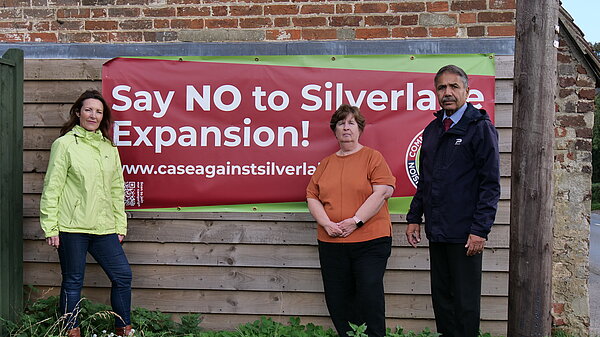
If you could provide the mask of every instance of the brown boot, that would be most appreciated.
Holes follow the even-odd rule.
[[[67,336],[70,337],[81,337],[80,330],[80,328],[78,327],[76,328],[74,328],[67,331]]]
[[[124,327],[117,327],[115,330],[116,335],[119,336],[134,336],[134,330],[133,330],[131,325],[128,325]]]

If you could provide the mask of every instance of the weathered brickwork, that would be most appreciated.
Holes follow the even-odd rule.
[[[592,150],[592,132],[594,113],[595,78],[590,69],[586,68],[574,48],[569,41],[563,38],[558,49],[558,84],[556,96],[554,189],[555,187],[555,215],[553,257],[553,306],[552,313],[555,325],[576,335],[586,335],[589,330],[589,311],[588,288],[589,266],[588,258],[589,252],[589,235],[591,200]]]
[[[203,0],[3,0],[0,9],[0,42],[114,43],[162,42],[259,41],[330,40],[424,38],[502,37],[515,35],[515,0],[383,1],[364,0],[360,1],[268,0],[241,0],[237,1]]]

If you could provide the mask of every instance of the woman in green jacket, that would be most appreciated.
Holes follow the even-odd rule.
[[[60,310],[64,315],[69,337],[80,337],[78,317],[80,296],[84,278],[87,251],[91,254],[103,269],[111,281],[111,305],[116,314],[115,322],[117,336],[129,336],[132,331],[130,317],[132,272],[121,244],[127,232],[127,224],[124,209],[124,182],[118,150],[113,144],[109,131],[112,125],[110,108],[97,90],[87,90],[79,97],[70,110],[70,118],[63,126],[60,137],[53,142],[41,201],[40,222],[48,244],[56,248],[58,252],[62,274],[60,298]]]

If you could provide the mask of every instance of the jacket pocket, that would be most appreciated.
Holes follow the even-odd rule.
[[[74,206],[70,216],[69,223],[70,226],[72,226],[73,222],[75,219],[76,213],[80,205],[81,201],[78,199],[77,199]]]

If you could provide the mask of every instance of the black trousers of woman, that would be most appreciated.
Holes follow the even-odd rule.
[[[391,252],[391,237],[384,237],[368,241],[356,243],[329,243],[319,241],[319,254],[326,301],[329,312],[334,325],[340,337],[348,337],[347,332],[351,330],[349,322],[359,325],[366,323],[368,337],[382,337],[386,335],[385,316],[385,304],[383,278],[389,256]]]

